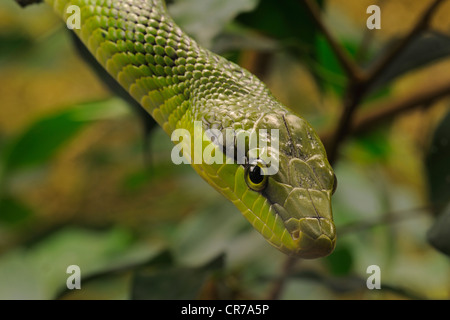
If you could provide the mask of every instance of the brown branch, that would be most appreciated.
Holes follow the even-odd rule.
[[[349,135],[352,135],[364,132],[398,115],[409,111],[419,107],[427,107],[432,106],[435,101],[450,95],[450,81],[442,81],[442,82],[415,92],[414,94],[403,97],[387,102],[378,103],[368,108],[368,111],[356,115],[353,120],[349,130]],[[330,131],[320,134],[320,137],[325,146],[329,145],[331,143],[334,132]]]
[[[365,221],[350,223],[345,225],[339,226],[339,236],[343,236],[350,233],[364,231],[371,229],[375,227],[394,224],[407,221],[411,219],[415,219],[422,216],[428,212],[433,210],[436,206],[432,204],[428,204],[419,207],[402,210],[394,212],[387,213],[382,217],[376,220],[369,221]]]
[[[346,139],[349,134],[349,128],[352,121],[353,115],[355,111],[359,105],[365,93],[366,89],[364,83],[359,82],[357,83],[350,83],[347,92],[346,97],[344,101],[344,110],[339,121],[336,131],[333,135],[333,138],[330,143],[326,145],[327,151],[328,159],[331,165],[334,164],[338,156],[338,151],[342,142]]]
[[[299,259],[294,257],[288,256],[290,257],[287,257],[283,264],[280,276],[275,279],[274,281],[267,297],[268,300],[277,300],[279,299],[284,288],[284,286],[286,282],[290,276],[292,272],[292,270],[295,265],[299,260]]]
[[[327,150],[329,162],[333,164],[337,158],[340,145],[347,137],[351,132],[351,125],[354,114],[360,103],[372,85],[382,73],[407,46],[412,40],[428,27],[430,21],[432,16],[438,7],[444,0],[434,0],[422,15],[416,24],[400,42],[395,46],[368,71],[363,74],[360,78],[350,78],[344,103],[344,110],[340,119],[332,141],[327,146]]]
[[[335,39],[332,35],[329,30],[324,23],[321,17],[320,9],[317,4],[314,0],[303,0],[315,23],[325,37],[327,41],[331,47],[336,57],[340,63],[342,67],[348,76],[352,81],[361,81],[363,77],[362,71],[355,62],[351,59],[346,51],[340,45]]]
[[[362,100],[372,85],[382,73],[407,46],[419,34],[428,27],[431,18],[438,7],[445,0],[434,0],[408,34],[372,67],[366,73],[352,60],[342,47],[335,39],[322,20],[320,9],[314,0],[303,0],[306,6],[318,27],[325,37],[337,58],[339,62],[349,78],[344,104],[344,109],[335,133],[326,141],[323,140],[327,150],[329,163],[333,164],[338,156],[338,151],[342,142],[352,133],[362,129],[366,125],[376,123],[403,111],[407,110],[418,105],[423,105],[449,93],[446,87],[436,87],[432,90],[415,95],[411,98],[398,101],[385,108],[383,112],[379,111],[360,120],[360,127],[352,125],[354,114]],[[274,283],[268,297],[270,299],[278,299],[296,260],[290,257],[285,261],[281,275]]]
[[[389,119],[391,119],[399,114],[412,110],[418,107],[427,107],[432,105],[437,100],[450,95],[450,81],[434,84],[432,87],[427,87],[419,91],[414,94],[403,97],[388,103],[380,104],[379,107],[371,107],[369,111],[356,116],[350,130],[350,134],[355,134],[365,132],[372,127],[384,122]]]
[[[371,45],[374,39],[374,37],[376,33],[372,30],[368,28],[363,28],[364,30],[363,36],[360,44],[358,49],[357,50],[355,55],[355,59],[358,64],[362,62],[365,59]],[[380,7],[383,3],[386,0],[376,0],[375,6],[376,5]]]
[[[367,78],[371,84],[387,67],[388,67],[411,42],[413,39],[428,28],[433,15],[436,11],[440,4],[441,4],[446,0],[434,0],[418,20],[415,25],[406,36],[401,39],[396,45],[392,46],[390,51],[389,51],[380,59],[373,65],[367,73]]]

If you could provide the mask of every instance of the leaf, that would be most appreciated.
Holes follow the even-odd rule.
[[[136,242],[132,233],[122,228],[113,228],[101,231],[84,229],[72,227],[66,227],[55,232],[25,248],[19,247],[9,251],[0,257],[0,299],[54,299],[66,286],[66,281],[69,276],[66,271],[69,265],[79,265],[81,272],[81,286],[83,291],[83,280],[97,274],[104,274],[110,270],[116,270],[121,267],[146,262],[162,250],[160,243],[140,243]]]
[[[352,270],[354,260],[353,256],[352,251],[348,245],[340,243],[338,243],[337,247],[331,255],[325,258],[325,261],[329,268],[332,274],[335,275],[340,276],[349,274]]]
[[[448,112],[435,131],[425,162],[428,181],[429,193],[430,200],[435,206],[435,211],[438,216],[427,234],[428,240],[436,249],[450,256],[450,165],[450,112]]]
[[[101,101],[82,104],[43,117],[37,120],[26,129],[8,146],[3,154],[3,163],[5,172],[41,165],[49,160],[66,143],[73,137],[88,123],[94,120],[116,116],[124,113],[123,103],[117,99],[110,99]]]
[[[172,248],[177,260],[190,265],[194,265],[206,263],[221,253],[226,251],[229,245],[244,228],[249,228],[250,224],[246,222],[231,202],[220,199],[214,204],[195,214],[190,216],[179,224],[173,238]],[[241,250],[246,250],[245,245],[240,248],[234,248],[236,254]]]
[[[431,202],[441,208],[445,207],[446,205],[450,203],[450,128],[450,112],[448,112],[435,130],[425,161],[426,171],[428,183],[429,195]]]
[[[206,1],[202,0],[178,0],[169,7],[170,14],[181,28],[196,39],[199,43],[207,47],[211,47],[213,39],[223,30],[227,23],[236,17],[240,13],[252,10],[257,6],[259,0],[210,0]]]
[[[210,276],[216,272],[222,270],[224,266],[224,256],[220,255],[202,266],[193,268],[179,267],[159,268],[161,269],[148,268],[138,271],[135,276],[132,287],[132,299],[139,300],[161,300],[176,299],[191,300],[199,297],[202,288]]]
[[[294,42],[294,46],[299,46],[310,53],[314,48],[314,44],[317,28],[306,7],[302,1],[282,1],[262,0],[254,11],[242,14],[237,19],[237,21],[248,27],[255,29],[278,40],[285,43]],[[323,5],[323,1],[319,1],[319,5]]]
[[[429,31],[421,34],[417,37],[398,55],[383,72],[378,79],[373,85],[371,90],[373,91],[378,88],[382,87],[401,75],[427,65],[437,60],[450,56],[450,37],[437,31]],[[385,50],[381,50],[381,56],[400,40],[395,39],[386,44]],[[379,57],[375,57],[377,60]]]
[[[293,55],[297,58],[309,61],[316,58],[317,50],[315,43],[318,33],[318,29],[303,1],[283,1],[261,0],[256,9],[251,12],[242,14],[237,17],[237,22],[247,27],[258,31],[272,38],[282,44]],[[320,0],[317,4],[322,7],[324,2]],[[306,65],[311,68],[309,64]]]
[[[0,34],[0,63],[2,63],[12,56],[19,54],[24,50],[32,44],[31,40],[27,37],[20,33],[9,33],[5,34]]]
[[[389,139],[389,135],[385,128],[380,128],[359,136],[355,137],[349,144],[349,148],[348,153],[353,157],[354,161],[358,161],[364,163],[376,163],[385,162],[389,157],[392,151],[392,148]]]
[[[32,210],[20,201],[11,196],[4,196],[0,198],[0,221],[6,224],[11,226],[13,225],[17,225],[23,222],[32,215]]]
[[[324,80],[318,81],[318,85],[323,88],[329,87],[341,96],[344,95],[347,82],[347,77],[341,66],[340,62],[337,59],[333,50],[324,36],[321,35],[316,37],[316,52],[318,65],[315,66],[313,71],[315,75]],[[358,49],[356,43],[351,41],[342,41],[341,44],[350,56],[355,56]]]
[[[450,257],[450,254],[450,205],[437,217],[435,222],[432,226],[427,233],[427,238],[429,242],[434,248]]]

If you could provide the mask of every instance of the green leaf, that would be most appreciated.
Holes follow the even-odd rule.
[[[385,128],[381,128],[357,137],[356,137],[351,141],[349,143],[346,151],[348,155],[352,157],[354,161],[357,161],[363,163],[378,163],[383,162],[387,160],[392,150],[389,140],[389,135]]]
[[[258,0],[210,0],[206,1],[202,0],[178,0],[169,7],[170,14],[181,28],[196,39],[200,43],[206,47],[210,47],[214,38],[223,30],[226,25],[240,13],[252,10],[256,7]]]
[[[20,54],[24,50],[32,44],[31,40],[23,34],[19,33],[9,33],[5,34],[0,34],[0,63],[3,63],[7,59],[14,55]]]
[[[59,149],[67,143],[72,138],[88,123],[94,120],[115,116],[124,112],[124,104],[116,99],[110,99],[101,101],[82,104],[43,117],[35,121],[12,141],[3,154],[3,163],[5,172],[42,165],[55,155]]]
[[[396,78],[438,60],[448,57],[450,54],[450,37],[437,31],[432,31],[421,34],[414,39],[390,64],[383,72],[372,87],[372,91],[377,88],[384,86]],[[385,50],[381,50],[380,55],[374,58],[374,60],[385,54],[385,51],[391,50],[391,47],[397,43],[399,39],[395,39],[386,44]]]
[[[242,217],[232,203],[227,201],[220,201],[223,199],[218,199],[217,203],[209,206],[203,210],[198,212],[194,215],[190,216],[179,224],[173,238],[172,248],[177,260],[190,265],[196,265],[205,263],[221,253],[226,251],[229,245],[244,228],[248,228],[251,226]],[[235,248],[237,254],[240,250],[246,250],[245,245],[240,248]]]
[[[83,290],[83,280],[97,274],[105,274],[107,271],[147,262],[161,250],[161,243],[138,243],[131,232],[122,228],[113,228],[105,230],[91,230],[72,227],[66,227],[55,232],[25,248],[18,247],[0,256],[0,299],[53,299],[66,288],[66,281],[69,276],[66,271],[68,266],[73,265],[79,266],[81,271],[81,285]]]
[[[427,237],[430,244],[439,251],[450,257],[450,231],[449,233],[450,227],[450,204],[438,217],[435,222],[432,226],[427,233]]]
[[[138,271],[135,276],[132,287],[132,299],[139,300],[153,300],[176,299],[190,300],[198,298],[202,288],[210,276],[223,269],[224,265],[224,256],[220,255],[203,266],[193,268],[181,267],[165,267],[157,269],[151,267],[144,269]]]
[[[341,96],[344,95],[347,82],[347,76],[343,70],[340,63],[336,57],[333,50],[324,36],[320,35],[316,37],[315,46],[316,44],[317,64],[313,68],[314,74],[320,79],[324,79],[317,82],[323,88],[329,87]],[[358,44],[353,41],[342,41],[341,44],[349,55],[353,57],[355,56],[358,49]]]
[[[247,26],[260,31],[280,41],[287,42],[294,42],[302,47],[306,46],[304,49],[310,50],[314,48],[314,44],[317,28],[306,7],[302,1],[282,1],[262,0],[254,11],[242,14],[238,17],[237,21]],[[319,5],[322,5],[323,1],[319,1]]]
[[[23,222],[32,215],[32,210],[20,201],[12,196],[4,196],[0,198],[0,221],[8,225],[17,225]]]
[[[255,30],[277,41],[282,47],[296,58],[308,62],[304,65],[309,68],[311,72],[316,73],[316,66],[310,61],[316,61],[317,57],[316,37],[319,33],[317,26],[303,1],[283,1],[261,0],[256,9],[251,12],[242,14],[237,17],[236,21],[245,27]],[[320,7],[324,6],[325,1],[321,0],[316,2]]]
[[[425,161],[426,171],[429,191],[429,195],[431,202],[441,208],[445,207],[446,205],[450,203],[450,112],[448,112],[436,129],[433,136]]]
[[[325,261],[329,268],[331,273],[334,275],[340,276],[349,274],[352,271],[354,260],[352,252],[348,245],[344,243],[338,243],[337,247],[331,255],[325,258]]]
[[[435,131],[432,141],[425,160],[426,170],[428,180],[429,194],[430,200],[435,206],[435,211],[438,216],[427,234],[428,240],[436,249],[450,256],[450,165],[450,112],[448,112]]]

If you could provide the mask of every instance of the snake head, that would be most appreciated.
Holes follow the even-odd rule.
[[[329,255],[333,251],[336,241],[336,231],[332,216],[331,197],[335,190],[337,182],[336,177],[327,159],[324,147],[316,134],[308,123],[303,119],[291,113],[275,113],[266,115],[258,121],[257,126],[261,128],[278,129],[278,171],[274,174],[267,176],[264,181],[264,186],[260,185],[256,189],[254,185],[264,180],[257,174],[262,170],[255,169],[255,164],[247,168],[245,177],[249,188],[260,193],[262,197],[266,199],[266,205],[261,208],[259,215],[266,222],[261,232],[271,244],[287,254],[308,259],[317,258]]]

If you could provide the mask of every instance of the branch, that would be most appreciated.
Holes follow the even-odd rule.
[[[287,257],[282,267],[281,273],[279,277],[274,280],[272,287],[267,297],[268,300],[278,300],[284,288],[284,286],[286,282],[290,276],[292,272],[292,270],[295,265],[299,260],[299,259],[294,257],[288,256],[290,257]]]
[[[432,16],[437,8],[445,0],[434,0],[409,33],[367,72],[360,69],[356,62],[350,59],[348,55],[334,38],[331,33],[322,20],[321,13],[319,8],[314,0],[303,0],[306,6],[318,27],[325,37],[342,67],[348,76],[349,81],[344,102],[344,110],[340,119],[335,133],[327,136],[334,139],[328,138],[328,143],[324,142],[327,147],[328,159],[332,165],[337,158],[340,145],[347,137],[351,133],[356,132],[363,129],[366,125],[376,123],[401,112],[419,105],[429,103],[442,96],[448,94],[448,88],[442,87],[436,87],[428,92],[422,92],[422,95],[418,94],[411,98],[398,101],[385,108],[384,112],[378,111],[366,118],[362,117],[360,127],[352,125],[354,113],[372,84],[392,62],[418,34],[427,28]],[[274,283],[273,287],[269,295],[269,299],[277,299],[280,295],[284,286],[295,264],[295,259],[290,257],[286,259],[281,275]]]
[[[351,275],[336,277],[324,274],[315,270],[305,270],[292,275],[293,277],[310,281],[314,281],[324,286],[330,290],[341,295],[347,293],[352,293],[367,294],[369,290],[365,289],[367,280],[359,276]],[[417,300],[425,300],[427,297],[408,289],[382,281],[383,283],[380,291],[388,292],[396,294],[408,299]]]
[[[430,5],[425,11],[416,23],[416,24],[405,37],[402,38],[397,44],[392,47],[390,51],[385,54],[380,60],[373,65],[367,73],[367,78],[372,83],[395,59],[411,42],[414,38],[424,31],[429,27],[430,21],[433,15],[441,3],[446,0],[434,0]]]
[[[423,14],[416,24],[404,38],[395,46],[367,72],[366,72],[359,78],[350,78],[350,82],[347,89],[346,97],[344,103],[344,110],[337,127],[336,132],[333,136],[333,141],[328,146],[328,158],[330,163],[333,164],[337,158],[340,145],[351,132],[351,125],[354,114],[358,106],[370,88],[372,84],[404,49],[414,38],[427,28],[432,16],[438,7],[444,0],[434,0]]]
[[[422,206],[403,210],[394,212],[390,212],[386,213],[380,218],[376,220],[356,222],[347,224],[345,225],[339,226],[339,236],[343,236],[354,232],[365,231],[373,228],[378,226],[389,225],[406,221],[410,219],[415,219],[432,210],[436,207],[434,204],[429,204]]]
[[[415,94],[400,98],[391,102],[381,104],[378,106],[371,107],[369,111],[355,117],[355,120],[351,126],[350,133],[353,134],[364,132],[373,127],[404,112],[407,112],[419,107],[429,107],[437,100],[450,95],[450,81],[446,82],[443,82],[416,92]]]
[[[349,56],[343,49],[331,34],[329,30],[324,23],[321,17],[320,9],[317,4],[314,0],[304,0],[304,3],[306,6],[317,26],[323,34],[331,47],[333,51],[340,63],[342,67],[348,76],[352,81],[361,81],[363,78],[362,70],[359,67]]]
[[[358,115],[356,115],[350,126],[349,135],[352,135],[365,132],[374,127],[402,113],[407,112],[419,107],[431,107],[435,101],[450,95],[450,81],[444,81],[442,82],[415,92],[414,94],[399,98],[389,102],[383,102],[368,108],[370,110]],[[325,146],[329,146],[332,141],[333,132],[331,131],[320,134],[320,137]]]

